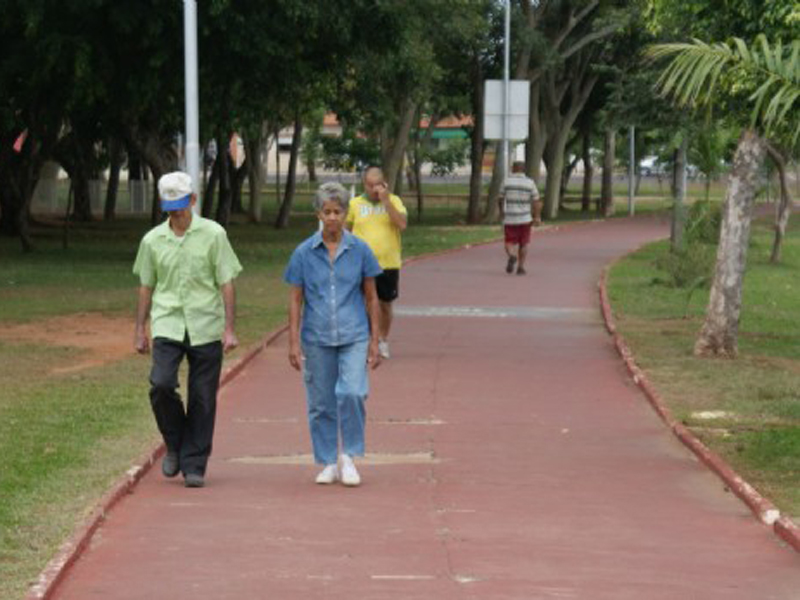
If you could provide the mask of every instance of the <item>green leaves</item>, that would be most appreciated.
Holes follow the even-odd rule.
[[[751,46],[738,37],[731,43],[708,44],[696,39],[691,43],[660,44],[651,47],[647,53],[651,60],[672,58],[655,86],[663,95],[672,97],[678,105],[694,107],[709,105],[724,95],[731,95],[737,88],[756,89],[746,99],[752,105],[751,126],[758,127],[767,135],[788,134],[795,145],[800,137],[800,121],[795,116],[800,95],[800,40],[795,40],[785,47],[780,41],[772,45],[764,35],[759,35]]]

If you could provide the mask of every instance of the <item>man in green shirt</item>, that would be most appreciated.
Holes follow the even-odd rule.
[[[150,346],[145,326],[149,314],[152,339],[151,405],[167,450],[162,466],[163,475],[173,477],[182,471],[186,487],[202,487],[212,444],[217,396],[223,353],[236,347],[239,343],[234,331],[235,313],[235,291],[233,281],[242,269],[223,227],[192,212],[197,198],[192,192],[190,175],[180,172],[165,174],[158,182],[162,210],[168,213],[169,219],[147,232],[141,242],[133,270],[140,280],[134,344],[137,353],[147,353]],[[189,365],[186,410],[178,392],[178,369],[185,356]]]

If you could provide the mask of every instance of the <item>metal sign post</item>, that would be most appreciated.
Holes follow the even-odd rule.
[[[202,202],[202,188],[200,180],[199,110],[198,91],[197,29],[197,5],[196,0],[184,0],[185,72],[185,98],[186,138],[185,155],[187,172],[191,176],[193,187],[198,199],[194,209],[195,213],[199,214]]]
[[[629,129],[629,179],[628,202],[628,211],[630,216],[634,215],[635,208],[634,203],[635,181],[635,128],[632,124]]]
[[[504,57],[504,91],[503,95],[504,99],[503,124],[503,178],[508,177],[510,171],[509,166],[510,162],[509,157],[510,124],[509,123],[511,98],[510,81],[510,0],[505,0],[505,34]]]

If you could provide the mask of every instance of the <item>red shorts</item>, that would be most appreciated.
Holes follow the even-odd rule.
[[[530,222],[525,224],[515,225],[504,225],[505,244],[510,244],[524,246],[529,244],[531,236],[531,226]]]

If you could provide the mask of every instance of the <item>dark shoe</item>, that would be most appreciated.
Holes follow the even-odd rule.
[[[526,271],[523,267],[519,267],[521,268],[518,268],[516,274],[520,276],[526,275]]]
[[[171,478],[176,476],[179,472],[179,456],[177,452],[172,452],[168,451],[162,461],[162,474],[166,477]]]
[[[203,475],[198,474],[194,473],[187,473],[184,477],[185,483],[185,487],[190,488],[200,488],[204,487],[204,479]]]
[[[506,273],[511,274],[518,259],[514,256],[510,256],[507,263],[506,268]]]

